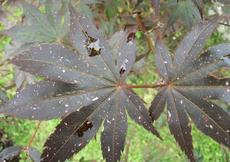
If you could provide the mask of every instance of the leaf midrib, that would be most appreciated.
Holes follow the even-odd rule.
[[[109,96],[105,98],[95,109],[82,123],[86,122],[88,118],[92,117],[95,113],[99,111],[105,103],[106,100],[110,97],[116,94],[118,92],[114,91],[112,92],[110,93],[112,94],[107,95]],[[81,126],[80,124],[79,126],[74,128],[73,131],[73,132],[65,141],[63,145],[62,143],[62,145],[55,153],[55,155],[57,155],[60,150],[61,152],[61,150],[64,146],[72,137]],[[55,156],[54,156],[47,162],[51,162],[51,161]]]
[[[116,74],[114,74],[113,70],[111,68],[106,62],[104,58],[104,56],[103,58],[101,54],[99,55],[98,55],[107,67],[113,75],[114,78],[116,78]],[[82,31],[85,31],[82,25],[82,23],[81,25],[79,18],[80,20],[80,15],[79,17],[78,15],[77,20],[80,26]],[[97,37],[97,39],[98,39],[98,38]],[[109,45],[108,46],[109,48]],[[112,57],[111,58],[112,60]],[[114,65],[115,65],[115,64],[114,63]]]
[[[165,96],[165,92],[166,90],[165,89],[163,90],[160,92],[158,92],[162,94],[159,96],[160,98],[159,102],[155,105],[153,106],[156,107],[156,109],[159,107],[160,103],[161,103],[166,101]],[[165,104],[164,102],[164,106],[165,108]],[[152,102],[151,107],[153,104]],[[164,107],[163,110],[164,112]],[[152,112],[153,114],[153,111]],[[155,119],[154,120],[155,122]]]
[[[102,87],[98,88],[88,89],[88,90],[81,93],[77,93],[77,92],[75,93],[61,96],[51,97],[44,98],[40,98],[37,100],[31,100],[35,102],[30,102],[33,103],[37,103],[39,101],[46,102],[44,101],[55,100],[66,99],[68,96],[68,98],[71,97],[83,95],[85,95],[85,94],[94,92],[105,89],[112,89],[110,90],[114,89],[110,87]],[[11,108],[19,107],[27,105],[27,103],[23,104],[21,104],[13,107]]]
[[[169,62],[165,63],[164,64],[165,59],[164,61],[164,55],[163,57],[162,52],[159,52],[160,56],[160,58],[162,61],[163,65],[165,68],[167,72],[165,77],[168,77],[166,78],[168,81],[171,71],[169,70],[167,65],[171,66],[171,69],[173,67],[172,64],[171,60]],[[171,57],[169,54],[170,60],[171,58]],[[161,46],[160,49],[161,51]],[[160,41],[160,43],[161,43],[161,42]],[[167,55],[167,54],[166,53],[166,55]],[[163,76],[164,78],[164,75]]]
[[[102,80],[108,83],[108,85],[114,85],[114,83],[110,81],[105,78],[102,78],[98,76],[94,75],[90,73],[86,73],[81,71],[76,70],[78,69],[67,67],[69,66],[60,65],[60,63],[58,67],[58,64],[56,64],[43,60],[27,59],[23,59],[20,58],[14,62],[22,61],[37,62],[37,63],[51,65],[53,67],[61,68],[66,69],[70,71],[74,71],[78,73],[79,73],[84,76],[88,76],[92,78],[94,78],[100,81],[102,81]],[[46,75],[45,77],[47,78]]]
[[[204,31],[208,29],[212,24],[213,26],[213,23],[210,23],[210,24],[205,27],[205,28],[200,31],[197,38],[187,53],[187,55],[188,57],[191,52],[193,48],[194,50],[196,43],[197,45],[197,42],[202,34],[203,34]],[[177,68],[181,69],[182,66],[183,68],[185,61],[188,59],[184,59],[187,57],[184,57],[183,61],[181,63],[177,63],[179,64],[179,67]],[[173,64],[175,65],[175,61]]]
[[[114,125],[113,123],[114,127],[113,126],[114,129],[112,129],[112,149],[113,147],[112,152],[113,150],[112,157],[112,161],[114,161],[115,157],[115,141],[114,143],[115,139],[115,136],[114,138],[115,134],[114,132],[115,132],[115,128],[117,128],[117,121],[116,123],[117,115],[117,111],[119,110],[118,103],[119,105],[120,95],[118,95],[117,99],[116,97],[115,108],[116,110],[114,111],[116,111],[114,116],[115,120],[114,118]]]
[[[201,66],[199,69],[195,69],[187,73],[187,75],[184,75],[182,80],[178,80],[177,82],[177,80],[173,83],[181,83],[185,82],[186,84],[186,81],[189,81],[192,79],[187,77],[191,77],[195,72],[195,74],[198,73],[199,75],[199,72],[203,71],[208,68],[214,65],[218,65],[218,63],[224,63],[223,60],[219,59],[215,61],[207,64],[205,66]],[[190,79],[190,80],[186,80],[186,79]],[[201,76],[200,78],[202,78]]]
[[[133,97],[130,97],[129,99],[129,95],[127,93],[131,93],[133,93],[129,91],[126,93],[125,93],[124,93],[129,100],[130,102],[131,100],[131,102],[137,111],[138,113],[139,111],[139,115],[140,113],[142,118],[146,123],[150,123],[151,123],[151,119],[149,118],[146,119],[146,117],[145,119],[143,113],[139,110],[140,109],[135,106],[137,106],[133,101],[131,98]],[[150,125],[149,130],[147,129],[149,131],[155,134],[158,133],[154,131],[157,131],[152,127]],[[147,124],[144,126],[148,127],[148,125]],[[137,123],[139,124],[138,121]]]
[[[182,130],[183,130],[180,122],[179,123],[180,125],[179,129],[180,128],[179,134],[180,133],[181,134],[183,138],[182,138],[184,146],[185,146],[186,151],[184,151],[189,153],[189,148],[188,150],[187,146],[184,135]],[[177,110],[178,111],[176,107],[176,106],[175,102],[176,104],[175,98],[173,94],[172,90],[170,90],[170,93],[173,100],[174,107],[176,114],[176,116],[179,122],[180,120],[180,118],[179,118],[178,114]]]
[[[212,119],[208,114],[207,116],[206,112],[201,109],[200,108],[199,106],[192,101],[190,100],[179,91],[177,91],[183,98],[193,105],[195,106],[193,107],[196,107],[198,111],[202,112],[202,113],[206,115],[204,116],[206,116],[214,123],[216,124],[215,125],[219,127],[224,133],[225,134],[230,137],[221,126],[217,123],[216,123],[214,119]]]
[[[230,86],[218,85],[175,85],[174,88],[180,88],[181,87],[186,89],[189,88],[198,88],[196,89],[201,88],[217,88],[224,87],[222,88],[229,87],[230,87]]]

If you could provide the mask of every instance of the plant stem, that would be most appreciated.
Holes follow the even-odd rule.
[[[153,85],[149,85],[145,84],[147,85],[122,85],[122,87],[129,88],[157,88],[166,86],[166,84],[159,84]]]
[[[147,41],[149,49],[149,51],[154,51],[154,47],[152,39],[149,35],[146,34],[147,30],[144,24],[140,15],[140,13],[137,13],[136,16],[136,22],[139,29],[145,34]]]
[[[220,23],[218,24],[223,25],[229,27],[230,27],[230,24]]]
[[[35,130],[31,136],[29,141],[27,147],[28,148],[31,146],[34,140],[39,128],[41,124],[41,121],[39,121],[36,126]]]
[[[35,130],[31,136],[28,143],[26,147],[23,148],[23,149],[27,155],[28,156],[23,159],[24,161],[28,161],[29,155],[28,151],[29,147],[31,147],[32,144],[35,138],[41,124],[41,121],[39,121],[36,126]]]

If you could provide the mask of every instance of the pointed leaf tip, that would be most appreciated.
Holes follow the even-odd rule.
[[[150,110],[150,115],[157,120],[164,109],[165,101],[167,106],[168,121],[170,130],[181,149],[191,161],[195,161],[193,153],[191,130],[188,117],[193,121],[198,129],[206,135],[211,137],[214,140],[230,148],[230,125],[225,123],[230,123],[230,118],[229,114],[219,106],[213,103],[212,100],[222,100],[229,104],[230,95],[229,78],[218,78],[211,72],[215,72],[220,68],[225,67],[229,67],[229,49],[228,44],[221,44],[211,47],[203,53],[201,52],[205,44],[205,40],[212,34],[218,24],[220,17],[216,17],[208,21],[203,22],[195,26],[185,37],[177,48],[174,60],[167,59],[168,51],[164,44],[157,40],[156,45],[156,62],[157,68],[167,85],[161,89],[153,101]],[[167,66],[169,62],[171,66]],[[166,91],[165,95],[162,94]],[[164,59],[166,64],[164,64]]]

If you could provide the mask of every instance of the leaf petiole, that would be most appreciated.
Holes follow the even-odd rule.
[[[123,84],[125,85],[120,85],[120,87],[127,88],[157,88],[166,86],[166,84],[160,84],[150,85],[146,84],[142,85],[129,85]]]

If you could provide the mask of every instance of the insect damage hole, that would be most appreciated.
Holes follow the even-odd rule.
[[[127,41],[126,42],[130,45],[132,45],[135,38],[135,32],[131,32],[127,37]]]
[[[128,59],[125,59],[122,64],[120,68],[120,72],[119,70],[120,76],[121,76],[125,73],[128,61]]]
[[[83,133],[87,131],[87,130],[92,128],[93,126],[92,122],[91,122],[87,120],[80,126],[80,128],[76,131],[76,135],[77,133],[78,137],[81,137],[85,134]]]
[[[122,65],[119,72],[121,77],[125,72],[126,70],[126,66],[124,65],[123,67]]]
[[[89,57],[93,57],[101,54],[102,47],[100,45],[100,40],[92,37],[90,36],[89,35],[87,32],[83,31],[84,34],[87,39],[85,45],[87,49],[89,56]]]

